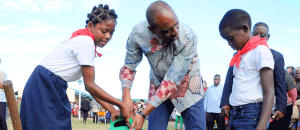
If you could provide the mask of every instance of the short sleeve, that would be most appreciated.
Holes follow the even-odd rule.
[[[0,83],[2,83],[7,80],[9,80],[6,74],[3,70],[0,70]]]
[[[75,40],[74,43],[74,45],[72,45],[72,49],[73,53],[77,59],[80,65],[85,65],[94,66],[95,52],[95,45],[93,39],[92,39],[88,36],[78,36],[74,38],[71,40]]]
[[[273,56],[270,50],[267,46],[261,45],[259,45],[255,50],[255,55],[254,59],[256,67],[256,68],[259,72],[259,70],[266,67],[267,68],[274,69],[274,61]]]

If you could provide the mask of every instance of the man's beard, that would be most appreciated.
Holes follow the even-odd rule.
[[[163,39],[163,43],[166,44],[172,43],[172,42],[176,40],[176,36],[170,36],[170,37]]]

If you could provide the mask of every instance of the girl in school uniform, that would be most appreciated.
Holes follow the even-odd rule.
[[[119,107],[124,118],[128,121],[129,111],[122,102],[111,96],[98,86],[95,82],[95,76],[94,59],[102,55],[96,51],[96,46],[104,47],[112,37],[116,24],[117,15],[113,9],[109,9],[109,6],[100,4],[98,7],[94,7],[91,13],[87,15],[88,19],[86,21],[86,28],[75,31],[69,40],[65,41],[56,48],[34,69],[25,86],[22,98],[21,107],[21,119],[23,130],[71,130],[71,108],[66,92],[67,86],[68,88],[67,82],[77,80],[83,76],[84,83],[86,89],[95,99],[98,102],[110,112],[119,115],[118,111],[113,108],[111,104],[113,104]]]

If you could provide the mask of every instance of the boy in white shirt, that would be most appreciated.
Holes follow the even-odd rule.
[[[223,17],[219,25],[219,30],[222,37],[227,40],[229,45],[238,52],[233,56],[229,66],[233,66],[233,73],[234,77],[233,82],[232,91],[229,98],[230,105],[233,107],[230,113],[230,127],[237,130],[241,129],[254,130],[254,129],[265,130],[268,122],[268,118],[270,117],[274,100],[274,83],[273,76],[274,62],[273,57],[267,43],[266,39],[260,38],[257,36],[252,37],[251,30],[251,19],[248,13],[243,10],[237,9],[232,9],[227,12]],[[228,115],[230,108],[221,108]]]

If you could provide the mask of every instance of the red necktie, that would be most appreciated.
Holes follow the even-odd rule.
[[[92,38],[94,42],[94,37],[91,31],[90,31],[86,28],[84,29],[80,29],[72,33],[72,36],[69,38],[71,39],[77,36],[82,35],[88,36]],[[101,53],[97,52],[96,48],[96,44],[95,46],[95,56],[98,55],[96,56],[100,57],[103,55]]]
[[[265,38],[261,38],[257,36],[255,36],[251,38],[242,49],[243,50],[238,50],[236,54],[233,57],[230,62],[230,66],[234,66],[236,63],[236,67],[239,68],[239,66],[241,59],[241,55],[242,55],[247,52],[251,50],[256,48],[259,45],[263,45],[268,47],[267,40]]]

